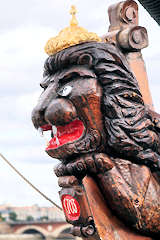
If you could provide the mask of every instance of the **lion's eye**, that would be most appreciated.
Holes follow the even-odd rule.
[[[63,88],[58,91],[58,95],[63,96],[68,96],[71,92],[73,87],[71,86],[64,86]]]

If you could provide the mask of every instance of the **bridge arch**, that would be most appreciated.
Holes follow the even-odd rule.
[[[70,228],[73,226],[69,224],[64,224],[64,225],[59,227],[55,229],[56,230],[52,232],[53,235],[56,239],[60,234],[60,233],[66,229]]]
[[[22,234],[26,232],[29,232],[31,230],[35,230],[35,231],[40,233],[42,236],[46,237],[48,234],[48,232],[44,229],[38,226],[32,225],[27,226],[21,227],[14,232],[17,234]]]

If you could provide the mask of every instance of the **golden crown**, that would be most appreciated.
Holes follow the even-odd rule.
[[[70,26],[65,28],[59,32],[58,36],[51,38],[48,40],[45,46],[45,52],[49,55],[51,55],[60,51],[71,46],[76,45],[80,43],[93,41],[100,42],[102,41],[100,37],[95,33],[89,32],[85,29],[81,27],[78,26],[78,22],[75,15],[76,15],[77,11],[75,7],[76,6],[71,6],[70,14],[72,15],[72,18],[70,22]]]

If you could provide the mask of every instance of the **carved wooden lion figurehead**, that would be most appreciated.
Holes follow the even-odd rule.
[[[69,160],[76,156],[90,152],[105,152],[112,156],[120,156],[126,159],[153,167],[157,167],[160,150],[158,146],[160,146],[160,141],[149,113],[144,104],[138,85],[137,81],[131,72],[124,56],[114,45],[103,43],[89,42],[70,47],[48,57],[44,66],[44,79],[40,85],[44,90],[40,97],[39,101],[32,114],[32,119],[36,128],[45,131],[51,130],[51,139],[46,149],[47,153],[51,156],[60,159],[65,159]]]

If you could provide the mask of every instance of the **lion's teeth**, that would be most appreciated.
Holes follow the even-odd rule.
[[[38,129],[38,133],[39,131],[41,138],[42,136],[45,141],[47,146],[49,145],[50,136],[49,136],[47,131],[43,131],[43,129],[39,127]]]
[[[56,137],[56,144],[59,145],[60,143],[57,136]]]
[[[41,137],[43,137],[43,130],[40,126],[38,129],[38,131]]]
[[[56,144],[59,145],[59,143],[60,145],[59,140],[57,136],[57,127],[54,125],[52,125],[52,131],[54,135],[54,136],[56,139]]]
[[[52,130],[54,135],[57,135],[57,127],[54,125],[52,125]]]

